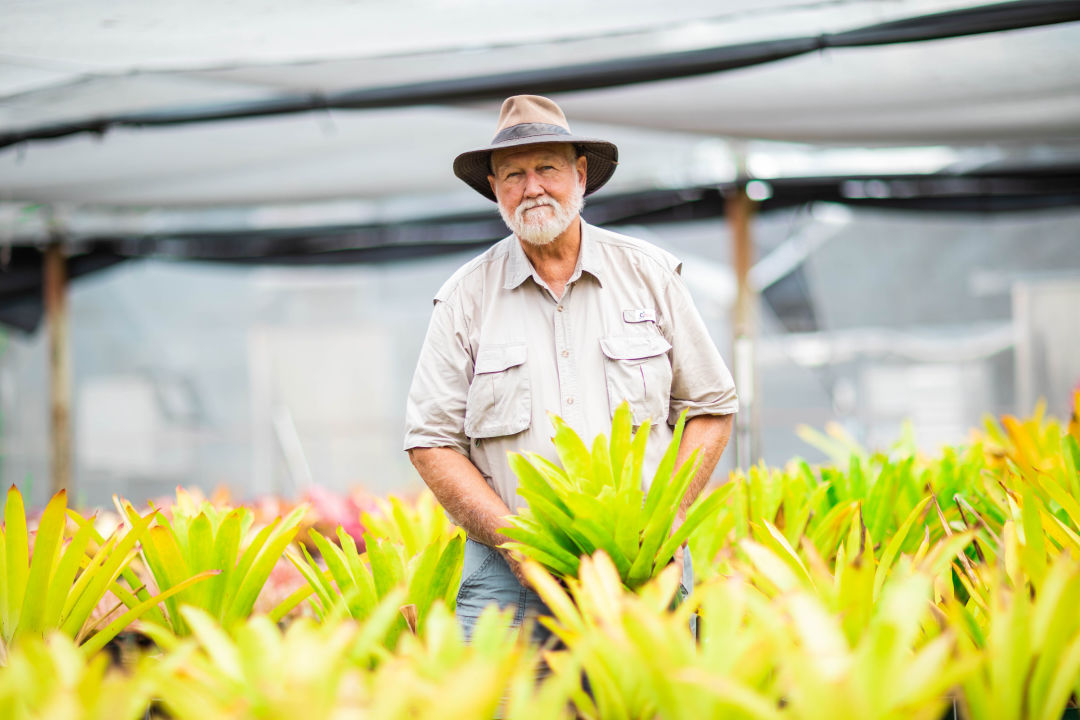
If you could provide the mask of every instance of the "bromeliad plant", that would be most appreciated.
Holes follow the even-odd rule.
[[[132,577],[128,568],[138,551],[136,544],[143,538],[155,516],[131,514],[128,528],[119,527],[105,540],[95,531],[92,518],[86,519],[67,509],[66,491],[59,492],[48,503],[41,517],[31,546],[22,494],[13,485],[8,492],[4,515],[5,527],[0,533],[0,637],[0,666],[10,647],[24,636],[43,636],[47,631],[58,630],[82,645],[87,653],[97,651],[134,620],[149,612],[156,612],[156,604],[210,577],[207,573],[186,575],[172,588],[152,598],[137,583],[128,588],[118,581],[122,574]],[[110,591],[130,608],[103,627],[91,615]],[[79,528],[72,534],[68,532],[68,515]]]
[[[513,541],[505,545],[535,560],[559,576],[576,577],[581,557],[602,550],[614,561],[622,584],[631,589],[639,587],[661,572],[687,537],[699,526],[716,517],[728,490],[713,492],[692,507],[682,525],[672,533],[679,507],[698,467],[697,449],[679,469],[674,468],[685,422],[685,412],[676,425],[673,438],[657,468],[647,494],[642,488],[642,472],[650,424],[647,420],[633,434],[629,404],[623,403],[614,413],[610,441],[603,435],[596,436],[591,453],[581,438],[560,418],[553,416],[555,435],[553,440],[562,468],[536,453],[510,454],[510,466],[519,479],[519,494],[530,504],[518,515],[508,518],[512,526],[501,531]]]
[[[658,718],[749,717],[768,718],[776,703],[745,686],[742,671],[772,656],[767,651],[751,658],[739,668],[719,667],[708,674],[708,686],[691,678],[694,672],[705,673],[705,666],[688,628],[692,600],[668,611],[679,584],[680,569],[672,565],[634,592],[626,591],[613,561],[602,551],[581,560],[578,577],[566,577],[561,583],[530,559],[522,564],[527,577],[553,614],[539,620],[561,640],[566,649],[545,656],[556,677],[573,678],[585,674],[590,692],[579,689],[571,695],[578,717],[591,719],[612,718]],[[759,713],[741,712],[755,707]],[[746,632],[741,637],[742,641],[752,637]],[[758,651],[755,637],[751,646]]]
[[[611,439],[600,437],[590,449],[556,420],[556,443],[562,468],[535,455],[514,458],[530,507],[508,532],[528,556],[522,567],[552,613],[541,620],[564,645],[530,649],[505,613],[484,615],[466,646],[450,611],[460,570],[463,539],[425,494],[415,506],[395,499],[365,517],[366,537],[311,535],[319,554],[288,551],[309,582],[289,600],[294,607],[309,596],[316,615],[280,628],[280,612],[248,618],[235,596],[257,589],[261,573],[296,531],[291,518],[253,534],[245,512],[203,506],[182,493],[170,517],[141,516],[126,506],[124,527],[105,540],[58,495],[46,508],[35,536],[16,490],[9,493],[0,545],[0,628],[9,661],[0,671],[0,717],[132,717],[153,696],[175,718],[248,717],[513,718],[743,718],[762,720],[937,720],[952,701],[968,720],[1056,720],[1080,695],[1080,430],[1040,417],[992,424],[968,446],[921,457],[907,441],[887,453],[868,453],[842,437],[833,445],[834,466],[755,467],[702,501],[690,517],[698,577],[708,576],[682,604],[673,604],[681,569],[665,562],[680,535],[670,535],[670,520],[694,465],[674,468],[681,424],[650,491],[640,489],[647,427],[634,436],[624,412]],[[127,675],[105,672],[103,655],[91,651],[144,610],[143,629],[163,652],[140,659]],[[177,601],[161,611],[129,564],[142,541],[148,566],[155,551]],[[110,592],[131,609],[96,635],[92,607],[107,604]],[[200,567],[205,575],[233,573],[223,586],[198,585]],[[539,656],[552,675],[536,684]],[[174,618],[185,623],[188,635],[174,633]],[[697,615],[698,637],[689,632],[690,617]],[[182,606],[182,596],[205,608]]]
[[[979,478],[987,466],[982,448],[977,445],[964,449],[946,448],[940,458],[930,459],[918,456],[911,439],[903,439],[886,452],[870,452],[858,446],[839,426],[829,426],[828,435],[800,427],[799,436],[831,457],[834,462],[816,469],[803,460],[791,461],[785,468],[771,468],[761,464],[732,474],[732,502],[722,515],[726,536],[712,539],[717,548],[731,539],[738,541],[752,536],[765,520],[781,531],[790,544],[796,545],[805,534],[827,561],[835,555],[852,517],[858,512],[874,546],[888,544],[914,508],[930,496],[936,496],[947,523],[962,522],[962,511],[954,506],[953,498],[959,494],[970,507],[985,510]],[[932,542],[945,538],[949,530],[935,522],[927,522]]]
[[[464,641],[460,627],[444,604],[437,603],[432,609],[426,633],[421,636],[405,635],[393,656],[380,664],[371,678],[372,695],[367,717],[391,720],[471,720],[481,718],[503,717],[518,720],[558,720],[571,717],[568,701],[573,690],[581,691],[578,676],[548,677],[538,683],[539,649],[528,644],[527,636],[510,626],[513,609],[498,611],[492,606],[482,613],[468,643]],[[386,692],[385,688],[408,688],[402,692]]]
[[[860,515],[856,513],[832,563],[827,563],[809,539],[804,537],[797,552],[778,530],[766,521],[758,542],[747,538],[739,542],[731,574],[743,577],[767,598],[781,597],[796,590],[815,596],[822,606],[841,619],[841,626],[849,641],[854,643],[863,635],[890,576],[910,574],[912,568],[933,582],[935,602],[953,598],[952,576],[964,565],[964,551],[972,542],[972,533],[958,533],[941,542],[932,545],[924,540],[912,554],[901,552],[908,534],[932,499],[928,498],[914,509],[890,543],[876,552]]]
[[[158,588],[166,590],[179,588],[178,594],[166,600],[167,617],[158,612],[147,616],[147,620],[168,625],[174,633],[185,635],[191,630],[179,610],[181,605],[191,605],[202,609],[227,627],[245,619],[251,614],[256,600],[274,567],[294,538],[307,506],[299,506],[283,518],[279,517],[252,535],[253,514],[246,507],[220,508],[206,501],[198,502],[179,488],[171,520],[158,513],[156,522],[142,538],[141,549],[146,568]],[[187,578],[205,573],[211,573],[217,576],[196,587],[186,587]],[[134,519],[139,514],[128,502],[116,500],[121,515]]]
[[[336,613],[344,613],[358,620],[365,620],[384,599],[403,588],[405,592],[400,616],[385,637],[386,647],[393,648],[404,631],[411,630],[422,634],[430,609],[440,600],[453,609],[462,567],[465,538],[461,530],[439,537],[410,554],[408,545],[377,539],[368,534],[363,537],[366,552],[360,552],[351,536],[339,527],[337,545],[313,529],[309,533],[328,568],[324,572],[305,547],[301,546],[303,558],[290,549],[286,555],[308,583],[271,613],[275,619],[281,617],[306,598],[314,594],[311,604],[317,616],[324,619]]]
[[[400,588],[381,600],[363,623],[338,616],[319,623],[304,617],[282,630],[265,616],[256,616],[226,631],[209,616],[193,607],[181,610],[194,632],[183,640],[155,630],[166,653],[156,677],[156,690],[170,716],[182,720],[260,718],[264,720],[370,718],[385,720],[469,720],[496,716],[541,720],[568,717],[567,701],[572,683],[559,679],[536,684],[538,652],[509,627],[510,615],[492,608],[482,614],[469,645],[464,642],[452,614],[439,602],[433,607],[427,636],[407,636],[392,654],[381,641],[395,620],[404,595]]]
[[[378,511],[366,511],[360,514],[361,524],[371,536],[383,540],[390,540],[403,546],[407,556],[418,555],[424,548],[433,543],[447,544],[459,532],[440,505],[432,492],[425,490],[411,502],[393,495],[386,499],[377,497],[372,499]]]
[[[1015,531],[1028,554],[1039,554],[1043,544],[1050,559],[1064,548],[1080,555],[1080,474],[1080,431],[1065,432],[1055,421],[1043,418],[1040,410],[1031,418],[1020,420],[1006,416],[1000,423],[987,419],[985,431],[966,447],[944,448],[937,458],[919,455],[909,434],[887,451],[871,452],[861,447],[838,426],[830,426],[825,434],[801,427],[799,436],[831,458],[831,464],[815,468],[798,459],[779,469],[762,464],[731,474],[731,495],[715,522],[693,534],[688,542],[698,563],[694,575],[702,580],[723,573],[732,548],[747,538],[767,543],[767,525],[780,532],[788,544],[796,548],[807,539],[827,564],[834,564],[852,519],[859,516],[873,548],[889,547],[917,507],[923,509],[914,533],[907,534],[902,550],[911,554],[922,541],[935,545],[964,530],[974,533],[975,551],[968,554],[986,566],[1004,555],[1003,539]],[[966,562],[958,582],[977,586]],[[1033,533],[1024,533],[1024,524],[1032,526]]]
[[[972,674],[977,661],[971,656],[956,657],[954,633],[936,630],[931,620],[932,576],[907,568],[889,578],[854,638],[844,628],[844,616],[827,607],[818,595],[796,586],[770,600],[753,590],[755,570],[748,568],[744,576],[706,582],[682,605],[671,611],[667,602],[678,583],[678,570],[671,568],[633,594],[621,587],[615,567],[603,553],[581,560],[580,579],[567,579],[564,586],[533,563],[525,562],[526,575],[551,609],[554,617],[541,619],[565,644],[566,650],[550,654],[547,660],[557,675],[585,673],[592,691],[572,694],[579,718],[669,718],[676,720],[716,717],[762,720],[899,720],[907,717],[934,720],[943,716],[953,688]],[[698,612],[703,625],[696,643],[686,628],[690,612]]]
[[[12,652],[8,664],[0,673],[0,717],[10,720],[54,719],[59,720],[133,720],[144,717],[155,686],[139,666],[133,674],[109,668],[109,657],[103,653],[89,657],[68,637],[59,632],[52,632],[46,638],[26,637]]]
[[[1080,693],[1080,608],[1080,563],[1064,554],[1052,562],[1034,594],[1030,588],[1008,576],[1003,568],[988,568],[988,607],[970,600],[965,606],[955,599],[946,605],[947,616],[962,639],[962,657],[978,664],[976,670],[964,677],[962,700],[966,716],[972,720],[1057,720]]]
[[[315,720],[343,717],[361,717],[368,693],[365,675],[374,658],[387,656],[379,641],[395,618],[400,592],[377,608],[362,627],[352,621],[319,623],[304,617],[282,630],[266,616],[255,616],[226,629],[207,613],[193,606],[180,609],[191,635],[181,639],[157,627],[148,630],[167,653],[156,673],[155,687],[171,717],[183,720],[261,718],[268,720],[303,717]]]
[[[800,720],[936,720],[945,716],[953,688],[971,673],[975,663],[969,658],[955,658],[955,636],[948,631],[933,635],[923,629],[930,625],[932,578],[920,573],[900,573],[890,578],[858,637],[853,639],[845,634],[843,616],[829,611],[816,597],[798,592],[775,601],[769,616],[757,620],[760,630],[774,632],[779,683],[785,690],[784,716]],[[778,626],[774,621],[777,615],[784,619]]]

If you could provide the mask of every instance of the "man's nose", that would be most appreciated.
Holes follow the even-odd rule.
[[[538,174],[531,171],[526,173],[525,182],[525,197],[536,197],[541,195],[545,192],[540,181],[540,178]]]

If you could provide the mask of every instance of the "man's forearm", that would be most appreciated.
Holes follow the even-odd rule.
[[[680,467],[689,457],[695,449],[700,448],[700,465],[680,505],[680,510],[685,513],[707,484],[728,442],[732,429],[734,415],[701,415],[687,420],[677,456],[676,468]]]
[[[442,505],[458,524],[475,540],[491,546],[496,546],[509,540],[498,531],[507,525],[504,518],[513,513],[488,484],[473,463],[462,454],[451,448],[441,447],[437,448],[416,448],[409,450],[410,459],[420,475]]]

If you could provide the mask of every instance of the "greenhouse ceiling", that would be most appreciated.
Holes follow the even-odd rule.
[[[577,131],[611,138],[621,146],[621,167],[606,192],[612,196],[731,183],[741,163],[757,178],[960,172],[999,166],[1043,168],[1080,157],[1080,8],[1077,3],[1021,1],[988,6],[970,2],[910,0],[720,2],[700,0],[665,6],[639,0],[603,0],[586,4],[560,0],[508,13],[496,2],[311,2],[302,4],[79,2],[49,0],[33,3],[5,2],[0,50],[0,236],[17,244],[35,244],[51,237],[79,238],[391,223],[487,209],[448,170],[454,154],[488,140],[500,96],[516,91],[547,91],[562,104]]]

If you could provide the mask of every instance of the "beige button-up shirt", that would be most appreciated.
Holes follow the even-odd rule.
[[[648,417],[652,420],[643,480],[646,487],[673,433],[672,427],[685,408],[689,416],[732,414],[738,409],[734,383],[680,277],[681,263],[671,254],[645,242],[583,223],[578,264],[561,297],[556,298],[535,270],[513,234],[459,269],[440,289],[407,400],[405,448],[452,447],[468,457],[512,511],[526,504],[517,494],[517,481],[507,462],[508,451],[532,450],[556,462],[549,412],[561,416],[590,446],[597,433],[609,433],[612,413],[624,399],[631,403],[635,426]]]

